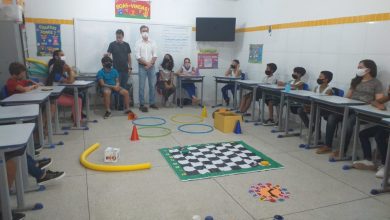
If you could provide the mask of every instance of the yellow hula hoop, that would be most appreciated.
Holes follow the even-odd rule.
[[[92,145],[81,154],[80,159],[80,163],[86,168],[98,171],[114,172],[125,171],[131,171],[147,169],[151,168],[151,164],[150,163],[146,163],[130,165],[107,165],[97,164],[89,162],[86,158],[94,151],[98,148],[99,148],[100,144],[96,143]]]
[[[203,122],[204,119],[200,116],[192,114],[177,114],[170,117],[171,121],[172,121],[179,124],[191,124]],[[192,117],[196,119],[192,121],[180,121],[175,118],[180,117],[184,117],[182,116],[187,117]]]

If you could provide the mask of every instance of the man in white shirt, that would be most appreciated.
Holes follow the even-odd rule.
[[[148,78],[149,94],[149,102],[150,108],[157,109],[159,108],[155,104],[155,89],[154,84],[155,86],[156,78],[155,73],[156,73],[154,65],[156,61],[157,57],[157,50],[155,42],[149,39],[149,28],[143,24],[140,28],[140,32],[143,39],[139,39],[136,43],[135,50],[135,55],[137,60],[139,64],[139,91],[140,111],[145,112],[149,111],[145,105],[144,94],[144,90],[146,78]]]

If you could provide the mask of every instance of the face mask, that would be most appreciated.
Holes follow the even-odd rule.
[[[298,75],[296,74],[292,74],[292,78],[295,79],[299,78],[298,77]]]
[[[110,69],[112,67],[112,63],[110,62],[106,63],[105,62],[103,66],[106,68]]]
[[[187,63],[183,66],[185,66],[185,68],[189,69],[191,66],[191,64]]]
[[[148,32],[142,32],[141,34],[143,38],[148,38]]]
[[[317,79],[317,83],[320,85],[324,83],[323,79]]]
[[[356,74],[358,77],[361,77],[365,75],[366,73],[366,68],[362,68],[364,69],[357,69]]]
[[[230,65],[231,69],[235,69],[235,65],[231,65],[231,67]]]
[[[64,56],[62,56],[59,58],[63,61],[65,61],[66,57]]]
[[[271,71],[267,70],[266,69],[265,74],[269,76],[270,74],[271,76]]]

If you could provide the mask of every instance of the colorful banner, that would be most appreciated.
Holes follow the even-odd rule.
[[[118,17],[132,18],[145,19],[150,19],[151,12],[150,1],[129,0],[115,0],[115,16]]]
[[[249,63],[256,63],[260,64],[262,63],[263,45],[264,44],[250,44],[249,53]]]
[[[218,53],[198,53],[198,68],[201,69],[218,69]]]
[[[51,56],[53,52],[53,51],[61,49],[61,36],[60,25],[56,24],[35,24],[36,33],[37,51],[37,56]]]

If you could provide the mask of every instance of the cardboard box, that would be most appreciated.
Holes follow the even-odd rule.
[[[225,111],[227,112],[215,112],[214,125],[214,127],[222,132],[227,133],[232,133],[238,120],[241,124],[242,122],[242,116],[229,111]]]
[[[107,147],[105,150],[104,155],[104,162],[109,163],[116,163],[118,160],[119,159],[119,155],[120,149],[118,148]]]

